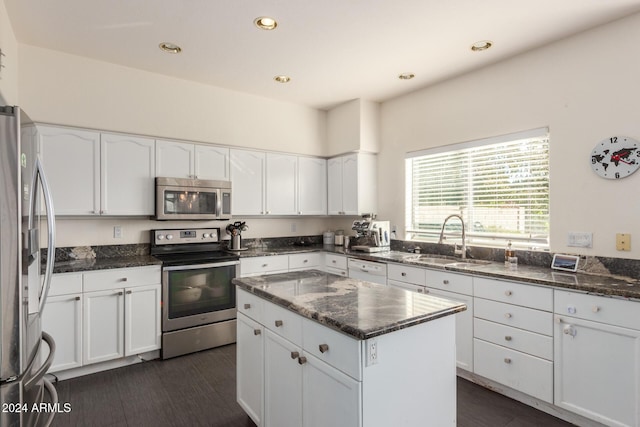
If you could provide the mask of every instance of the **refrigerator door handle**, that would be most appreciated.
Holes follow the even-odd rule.
[[[51,399],[51,403],[53,404],[53,407],[57,407],[58,401],[59,403],[59,398],[56,390],[52,383],[46,378],[43,378],[44,386],[50,395]],[[56,414],[56,411],[50,411],[49,415],[46,421],[43,425],[43,427],[50,427]]]
[[[42,334],[42,339],[46,342],[49,347],[49,354],[44,362],[33,375],[32,377],[27,380],[24,384],[24,388],[27,390],[31,388],[35,384],[39,382],[44,376],[46,374],[52,363],[55,355],[56,346],[54,341],[52,337],[47,333],[43,331]]]
[[[48,233],[47,240],[47,259],[43,284],[40,293],[39,312],[42,313],[48,296],[55,258],[55,214],[50,190],[44,169],[39,157],[36,157],[33,184],[33,190],[35,190],[38,179],[42,187],[45,204],[47,220],[47,229]],[[29,228],[31,231],[34,227],[34,209],[31,209],[29,221]],[[36,206],[36,191],[31,191],[31,204],[32,208]]]

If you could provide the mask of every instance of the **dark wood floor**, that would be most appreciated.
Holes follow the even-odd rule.
[[[60,382],[56,384],[60,402],[71,404],[71,412],[58,414],[54,421],[53,427],[74,426],[88,427],[95,426],[125,426],[134,427],[147,426],[158,427],[167,426],[256,427],[235,402],[235,345],[231,345],[164,361],[153,361]],[[458,427],[562,427],[571,425],[562,421],[462,379],[458,379]],[[433,427],[425,419],[424,427]]]

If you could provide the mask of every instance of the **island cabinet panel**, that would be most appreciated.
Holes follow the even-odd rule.
[[[264,380],[264,327],[241,312],[237,316],[237,347],[236,351],[237,375],[237,402],[258,427],[263,426]]]
[[[358,380],[362,379],[362,357],[360,341],[356,340],[338,332],[332,330],[309,319],[304,319],[303,326],[303,333],[304,347],[306,352],[313,355],[322,361]]]
[[[554,396],[556,405],[609,426],[640,426],[640,315],[640,303],[572,292],[555,290],[555,328],[554,351],[555,364],[554,379]]]

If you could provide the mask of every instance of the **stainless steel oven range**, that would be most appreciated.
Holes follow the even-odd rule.
[[[220,228],[193,228],[151,230],[151,254],[162,261],[162,346],[161,357],[164,359],[236,342],[236,305],[235,288],[230,281],[239,273],[239,256],[220,250]]]

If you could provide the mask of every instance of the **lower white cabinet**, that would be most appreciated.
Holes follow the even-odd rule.
[[[237,401],[257,426],[263,426],[264,376],[264,327],[239,311],[237,319],[237,348],[236,352],[237,364]],[[252,309],[252,304],[241,298],[238,298],[238,308],[248,305],[247,310]]]
[[[83,339],[83,365],[124,357],[124,290],[106,290],[86,293],[83,297],[84,312],[83,317],[84,330]]]
[[[640,303],[565,291],[555,290],[555,325],[554,348],[555,363],[554,388],[556,405],[609,426],[640,426],[640,315]]]
[[[56,344],[56,350],[52,364],[49,370],[51,372],[55,372],[82,366],[82,295],[79,291],[78,293],[58,296],[50,296],[47,300],[42,319],[43,329],[52,336]]]
[[[161,325],[159,320],[161,317],[161,285],[144,285],[125,289],[125,306],[124,311],[125,333],[125,346],[124,348],[125,356],[139,354],[159,349],[161,346]]]

